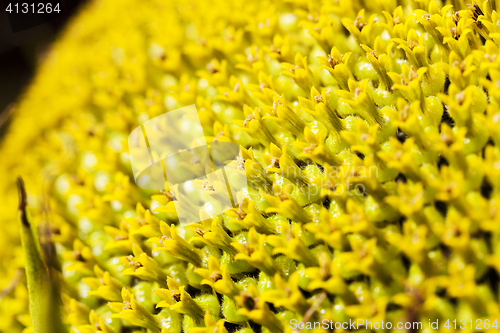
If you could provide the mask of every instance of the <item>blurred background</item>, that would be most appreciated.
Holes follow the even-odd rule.
[[[65,24],[78,10],[78,9],[86,0],[71,1],[72,7],[69,11],[48,22],[17,32],[13,32],[9,20],[6,10],[8,2],[0,0],[1,5],[0,12],[0,136],[3,134],[8,126],[9,115],[12,108],[18,97],[29,83],[38,62],[42,59],[44,54],[51,43],[54,40]]]

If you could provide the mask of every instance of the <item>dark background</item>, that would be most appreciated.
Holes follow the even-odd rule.
[[[69,18],[77,12],[84,0],[78,1],[78,5],[67,13],[63,13],[58,17],[40,25],[17,32],[13,32],[7,15],[5,2],[0,0],[1,7],[0,8],[0,136],[4,133],[9,121],[10,110],[11,110],[18,97],[28,85],[38,63],[43,56],[50,44],[57,36],[60,31],[65,25]],[[24,2],[20,0],[19,3]]]

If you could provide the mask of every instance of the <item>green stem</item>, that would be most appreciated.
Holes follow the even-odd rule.
[[[59,305],[59,294],[56,286],[52,284],[50,273],[42,258],[41,249],[38,239],[36,229],[32,222],[28,207],[26,191],[22,178],[18,176],[17,183],[19,196],[18,219],[21,230],[21,238],[25,261],[25,267],[28,289],[30,314],[34,333],[63,333],[67,332],[61,321]]]

